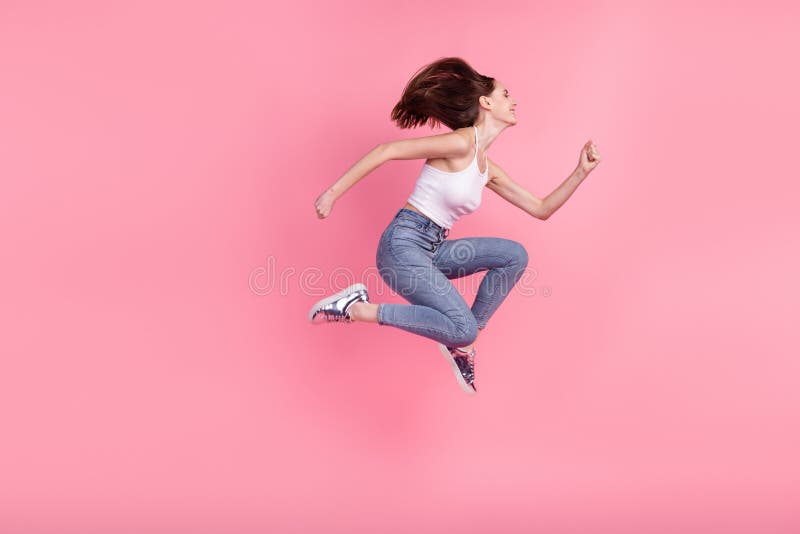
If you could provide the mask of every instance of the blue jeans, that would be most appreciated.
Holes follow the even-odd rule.
[[[377,317],[378,325],[388,325],[435,340],[448,346],[466,346],[471,344],[520,278],[528,263],[528,255],[523,245],[513,240],[491,237],[471,237],[447,240],[449,232],[424,216],[402,207],[381,236],[376,256],[376,263],[381,277],[388,286],[412,304],[379,303]],[[481,282],[473,306],[469,306],[450,280],[480,272],[488,271]]]

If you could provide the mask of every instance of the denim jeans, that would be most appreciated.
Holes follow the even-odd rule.
[[[448,346],[466,346],[471,344],[520,278],[528,263],[528,254],[522,244],[512,240],[493,237],[469,237],[447,240],[449,232],[424,216],[402,207],[380,237],[376,257],[376,263],[381,277],[388,286],[412,304],[379,303],[377,317],[379,325],[388,325],[435,340]],[[473,306],[469,306],[450,280],[482,271],[488,271],[481,282]]]

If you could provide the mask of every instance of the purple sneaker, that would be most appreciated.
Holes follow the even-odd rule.
[[[474,361],[476,353],[475,347],[469,353],[457,347],[449,347],[439,343],[438,345],[445,358],[450,362],[457,380],[462,389],[471,396],[477,392],[474,384]]]

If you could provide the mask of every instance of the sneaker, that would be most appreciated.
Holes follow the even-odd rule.
[[[328,322],[353,322],[348,312],[349,307],[357,301],[369,302],[368,297],[367,289],[364,284],[358,283],[344,289],[336,294],[318,301],[311,309],[309,313],[309,321],[313,324],[320,324]]]
[[[471,395],[476,393],[476,389],[474,383],[474,360],[476,353],[474,346],[471,352],[467,352],[458,347],[449,347],[440,343],[439,347],[446,359],[450,362],[457,380],[462,389],[467,393]]]

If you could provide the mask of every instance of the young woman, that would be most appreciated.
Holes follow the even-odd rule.
[[[450,229],[459,218],[476,210],[480,204],[483,188],[487,187],[512,204],[538,219],[546,220],[563,204],[600,160],[591,138],[581,149],[578,166],[559,187],[543,199],[536,197],[509,177],[487,154],[487,150],[505,129],[516,124],[515,101],[500,80],[479,74],[462,58],[439,58],[419,70],[408,83],[390,116],[402,128],[444,123],[453,132],[383,143],[375,147],[315,200],[318,218],[328,217],[336,200],[361,179],[383,163],[391,160],[426,159],[412,193],[381,235],[375,261],[383,281],[412,304],[371,303],[364,284],[356,284],[318,302],[309,311],[311,323],[366,321],[391,326],[438,341],[439,349],[451,364],[459,384],[469,394],[475,393],[474,371],[476,338],[524,272],[529,256],[521,243],[497,237],[469,237],[447,240]],[[473,306],[468,305],[449,280],[488,270],[480,285]]]

